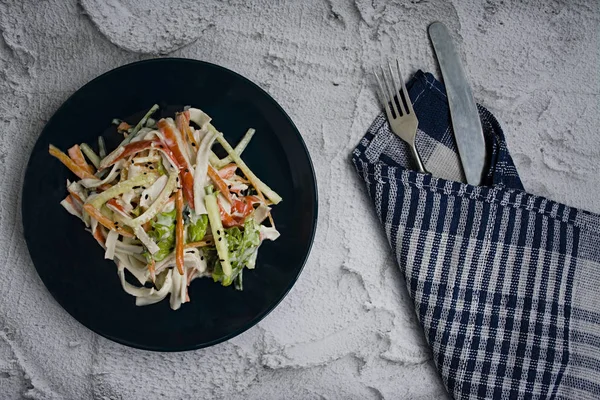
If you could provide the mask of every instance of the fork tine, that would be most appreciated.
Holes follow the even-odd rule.
[[[378,83],[379,89],[378,94],[380,98],[381,103],[385,106],[387,103],[385,93],[381,80],[376,71],[373,72]]]
[[[399,61],[400,60],[396,59],[396,62],[398,73],[402,88],[402,91],[406,100],[406,105],[408,108],[408,113],[413,114],[414,114],[413,106],[407,91],[400,69]],[[402,102],[402,100],[399,101]],[[399,98],[400,100],[400,95]]]
[[[381,70],[383,79],[385,83],[385,85],[388,91],[389,98],[388,103],[391,103],[393,110],[395,114],[395,118],[398,118],[400,115],[394,99],[394,94],[389,81],[386,77],[385,71],[383,67],[384,66],[381,66]],[[393,80],[393,76],[389,78]]]
[[[390,74],[394,89],[394,97],[392,97],[392,101],[395,106],[395,97],[399,98],[398,99],[398,105],[402,115],[406,115],[407,114],[406,109],[402,101],[398,87],[397,82],[394,75],[392,67],[390,62],[388,60],[388,66]]]
[[[374,71],[374,74],[378,83],[379,87],[379,94],[380,100],[386,112],[388,119],[393,119],[393,116],[389,107],[389,103],[386,98],[385,93],[385,91],[382,83],[381,80],[376,71]]]

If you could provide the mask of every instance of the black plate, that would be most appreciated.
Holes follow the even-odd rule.
[[[185,59],[156,59],[126,65],[104,74],[82,87],[63,104],[46,125],[32,152],[26,172],[23,190],[22,210],[25,236],[31,257],[43,282],[60,305],[82,324],[101,335],[125,345],[157,351],[179,351],[210,346],[236,336],[260,321],[282,300],[299,276],[311,248],[317,221],[317,190],[314,172],[308,152],[299,132],[285,112],[267,93],[245,78],[227,69],[208,63]],[[160,103],[163,116],[188,104],[201,108],[211,116],[215,125],[231,143],[236,143],[249,127],[258,131],[242,157],[252,170],[283,197],[284,201],[274,207],[273,215],[281,235],[277,241],[264,243],[260,250],[256,270],[244,272],[244,292],[224,287],[207,279],[194,280],[189,289],[190,300],[177,311],[171,310],[167,299],[156,305],[135,307],[135,298],[122,291],[114,263],[103,258],[103,251],[77,218],[67,213],[58,203],[66,196],[66,180],[75,178],[61,163],[48,155],[48,144],[53,144],[64,151],[75,143],[94,143],[101,133],[112,146],[119,142],[116,130],[110,125],[113,118],[123,118],[133,122],[155,103]]]

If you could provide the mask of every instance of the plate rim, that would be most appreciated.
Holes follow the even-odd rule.
[[[119,344],[140,350],[171,353],[196,350],[213,346],[227,341],[249,330],[260,322],[282,303],[296,283],[304,269],[309,258],[314,244],[318,222],[319,201],[317,176],[308,148],[298,128],[286,111],[269,93],[251,80],[231,69],[206,61],[181,57],[157,57],[128,63],[106,71],[87,82],[70,94],[52,114],[39,133],[31,150],[24,170],[23,181],[21,189],[21,218],[23,230],[23,234],[26,244],[30,261],[42,283],[53,299],[61,308],[81,325],[92,332]],[[283,292],[278,300],[269,306],[264,312],[260,313],[241,327],[228,334],[216,339],[198,344],[175,347],[148,346],[139,344],[98,331],[80,321],[72,312],[67,309],[48,286],[40,274],[37,266],[33,259],[31,250],[33,246],[30,239],[30,230],[26,228],[25,189],[27,183],[26,178],[30,169],[34,151],[40,139],[57,114],[71,102],[73,97],[86,88],[99,80],[108,78],[112,74],[124,69],[133,68],[143,65],[151,64],[170,63],[170,62],[196,64],[210,67],[232,75],[248,84],[262,94],[285,118],[292,128],[307,158],[311,173],[310,175],[314,192],[312,200],[313,208],[312,228],[310,234],[307,250],[301,262],[297,273]]]

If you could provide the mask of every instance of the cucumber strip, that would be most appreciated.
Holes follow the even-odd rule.
[[[134,186],[141,186],[150,183],[154,176],[148,175],[139,175],[133,178],[119,183],[105,191],[99,194],[90,201],[86,202],[91,204],[94,208],[100,209],[104,203],[113,198],[128,191],[133,189]]]
[[[150,109],[138,123],[133,129],[129,135],[124,139],[120,145],[121,146],[123,146],[129,143],[137,135],[140,130],[145,124],[148,119],[159,109],[159,107],[156,103]]]
[[[257,177],[245,163],[226,140],[221,132],[217,131],[215,127],[211,124],[208,124],[208,129],[216,133],[216,139],[231,157],[251,183],[267,197],[270,199],[273,204],[277,204],[282,201],[282,198],[274,191]]]
[[[209,158],[210,164],[214,166],[215,168],[221,161],[221,159],[211,150],[209,154]]]
[[[222,281],[223,286],[229,286],[231,282],[232,269],[229,258],[229,248],[222,223],[216,195],[213,191],[212,185],[206,188],[205,203],[213,237],[223,272],[225,276],[223,283]]]
[[[103,137],[99,135],[98,139],[99,153],[99,157],[102,159],[106,157],[107,153],[105,142]]]
[[[249,128],[243,137],[239,142],[234,149],[237,155],[241,157],[242,154],[250,142],[255,133],[255,129]],[[219,160],[215,166],[215,168],[219,169],[232,162],[233,161],[232,157],[229,155],[224,158]]]
[[[100,158],[87,143],[82,143],[80,146],[81,150],[94,166],[97,170],[100,164]]]

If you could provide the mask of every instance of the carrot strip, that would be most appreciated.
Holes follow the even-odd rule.
[[[79,166],[87,171],[92,174],[94,173],[94,169],[87,163],[81,150],[79,145],[75,143],[75,145],[68,149],[68,154],[73,161]]]
[[[154,258],[151,258],[151,262],[147,265],[149,271],[152,282],[153,282],[154,284],[156,275],[155,272],[155,262]]]
[[[112,165],[118,161],[122,159],[148,149],[152,148],[153,140],[143,140],[135,142],[123,146],[119,153],[119,148],[113,152],[115,155],[110,158],[110,155],[103,159],[100,165],[100,169],[106,168]]]
[[[105,239],[100,228],[100,225],[97,225],[96,228],[93,233],[93,237],[97,240],[99,244],[104,245],[105,243]]]
[[[186,249],[192,248],[205,247],[210,245],[213,244],[212,241],[208,240],[202,240],[204,241],[199,241],[185,244],[184,247]]]
[[[208,174],[210,178],[215,184],[217,188],[221,193],[227,199],[229,203],[232,203],[232,197],[227,185],[223,179],[219,175],[218,171],[216,170],[209,164],[208,169]]]
[[[176,206],[176,262],[177,268],[180,274],[183,275],[184,255],[184,236],[183,213],[183,195],[181,190],[176,191],[176,198],[175,202]]]
[[[176,125],[182,134],[183,139],[185,140],[185,135],[187,138],[193,147],[198,151],[198,145],[193,136],[192,130],[189,125],[189,110],[186,117],[186,112],[182,113],[178,113],[176,117]]]
[[[191,128],[189,128],[186,130],[188,139],[193,147],[196,149],[198,148],[198,145],[193,136],[193,134]]]
[[[61,162],[70,170],[81,179],[98,179],[94,175],[89,172],[75,163],[72,159],[60,150],[54,146],[50,144],[49,147],[49,154],[57,158]]]
[[[113,222],[108,218],[102,214],[99,210],[89,203],[84,205],[84,208],[89,215],[94,218],[102,225],[108,229],[116,231],[120,234],[125,237],[135,237],[132,233],[120,227],[115,226]]]

